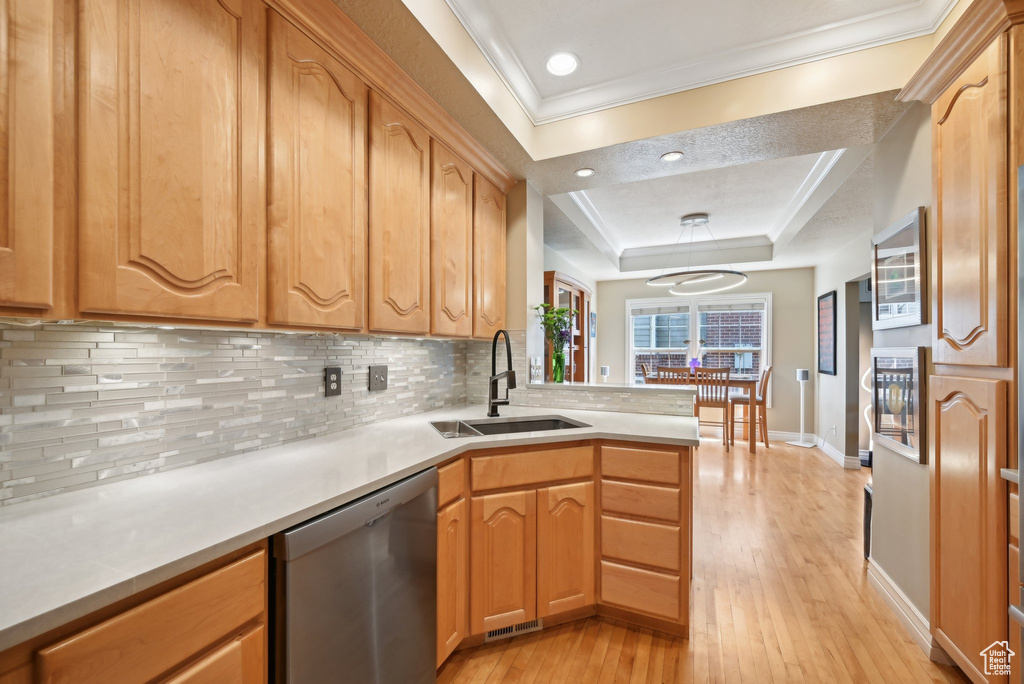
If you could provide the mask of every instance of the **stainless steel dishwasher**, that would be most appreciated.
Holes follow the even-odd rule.
[[[277,681],[298,684],[350,683],[367,684],[423,684],[436,682],[436,526],[438,473],[434,467],[275,536],[274,658]]]

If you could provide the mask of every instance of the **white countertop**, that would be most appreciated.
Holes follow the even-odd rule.
[[[697,420],[690,417],[522,407],[500,407],[501,416],[559,415],[586,423],[592,428],[451,439],[442,438],[427,422],[434,420],[484,418],[486,407],[475,405],[423,413],[157,474],[0,508],[0,651],[250,544],[471,449],[590,439],[619,439],[676,445],[698,445]]]
[[[598,381],[597,382],[531,383],[527,385],[527,389],[559,390],[598,391],[621,392],[650,392],[654,391],[665,392],[678,392],[685,393],[695,396],[697,392],[697,385],[667,384],[644,384],[606,383]]]

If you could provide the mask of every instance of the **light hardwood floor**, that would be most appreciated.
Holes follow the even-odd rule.
[[[957,669],[931,663],[867,581],[862,550],[863,487],[871,471],[844,471],[819,451],[775,444],[767,451],[759,445],[757,455],[738,448],[726,454],[720,444],[705,440],[697,453],[694,510],[694,570],[690,639],[681,639],[596,617],[455,653],[439,671],[438,683],[630,682],[967,682]]]

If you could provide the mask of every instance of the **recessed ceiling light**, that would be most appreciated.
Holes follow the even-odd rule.
[[[582,178],[589,177],[595,174],[595,170],[591,168],[581,168],[575,171],[575,175]]]
[[[546,67],[549,73],[558,76],[565,76],[570,74],[576,70],[579,64],[579,60],[574,54],[566,52],[560,52],[551,56],[547,62]]]
[[[683,157],[683,153],[678,151],[673,151],[664,154],[660,156],[661,161],[666,162],[672,162],[677,161]]]

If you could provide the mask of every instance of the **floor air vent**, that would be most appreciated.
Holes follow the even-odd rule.
[[[492,641],[516,636],[527,633],[541,630],[543,627],[543,623],[542,619],[536,619],[530,621],[487,632],[485,639],[485,643]]]

